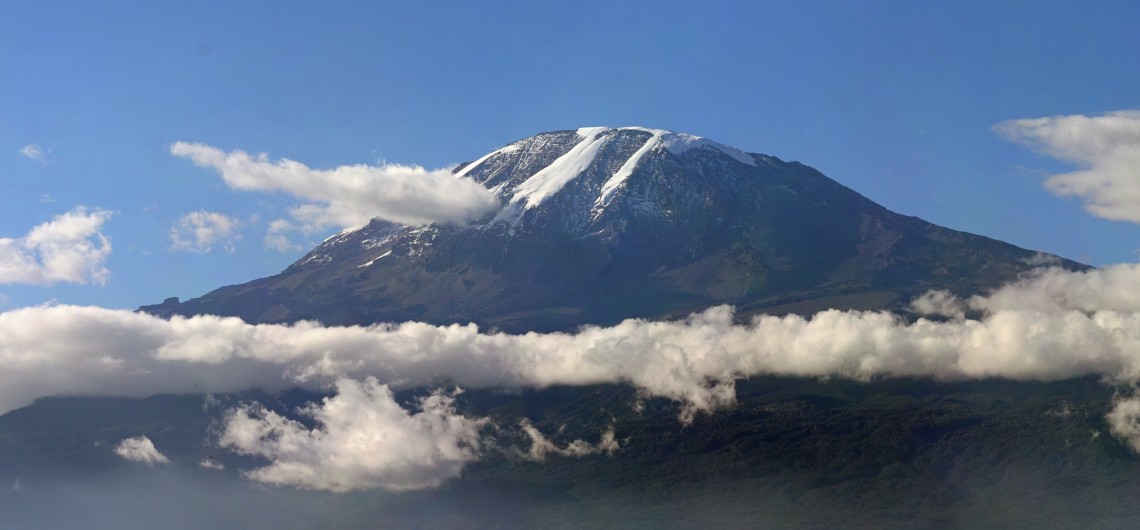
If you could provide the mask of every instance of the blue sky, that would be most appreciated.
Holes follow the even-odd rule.
[[[216,287],[277,273],[337,227],[309,233],[289,232],[292,251],[265,247],[268,226],[300,201],[290,194],[233,189],[213,170],[171,153],[174,142],[198,142],[225,151],[239,150],[295,160],[315,169],[386,161],[435,169],[476,158],[508,142],[540,132],[592,125],[642,125],[703,135],[740,148],[806,163],[891,209],[937,223],[1099,265],[1136,260],[1137,225],[1089,215],[1078,198],[1054,196],[1042,183],[1048,176],[1073,170],[1073,166],[1003,137],[993,126],[1014,119],[1099,114],[1140,108],[1140,8],[1133,2],[750,2],[477,2],[270,3],[50,2],[13,1],[0,4],[0,227],[0,238],[23,239],[32,229],[80,206],[109,213],[98,230],[110,240],[105,282],[40,281],[0,283],[0,309],[52,301],[129,308],[171,296],[194,297]],[[169,234],[184,215],[198,211],[217,213],[237,222],[228,239],[196,253],[177,248]]]

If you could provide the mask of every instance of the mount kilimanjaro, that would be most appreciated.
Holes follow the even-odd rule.
[[[517,141],[456,168],[456,177],[469,177],[489,188],[501,201],[500,209],[469,225],[402,226],[378,220],[331,237],[278,275],[220,289],[180,304],[174,299],[141,309],[161,316],[207,314],[238,316],[249,322],[276,323],[317,320],[331,326],[414,320],[437,324],[476,322],[479,326],[511,332],[571,330],[585,324],[610,325],[627,318],[674,318],[718,304],[733,304],[741,317],[757,313],[813,313],[824,308],[905,310],[910,299],[930,289],[947,289],[957,294],[983,293],[1043,263],[1077,270],[1079,264],[894,213],[805,165],[741,150],[697,136],[655,129],[597,127],[544,133]]]

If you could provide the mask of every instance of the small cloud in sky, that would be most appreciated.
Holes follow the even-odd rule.
[[[242,237],[238,232],[242,222],[220,213],[199,210],[185,214],[179,218],[169,232],[171,243],[170,250],[175,251],[182,251],[198,253],[209,253],[216,245],[229,254],[234,252],[236,241]]]
[[[1119,111],[1096,116],[1074,115],[1012,120],[997,124],[993,130],[1006,138],[1057,159],[1074,164],[1080,168],[1076,171],[1051,176],[1045,180],[1046,187],[1055,195],[1079,197],[1083,200],[1085,209],[1092,214],[1105,219],[1140,223],[1140,111]]]
[[[268,231],[264,237],[264,244],[265,248],[279,251],[285,253],[302,250],[303,247],[292,240],[287,234],[297,228],[294,224],[282,219],[278,219],[270,222]]]
[[[45,204],[57,202],[56,201],[55,197],[50,194],[46,193],[41,195],[39,202]]]
[[[197,165],[217,171],[229,187],[238,190],[287,193],[305,202],[290,210],[291,221],[287,226],[306,233],[313,233],[332,227],[345,228],[363,226],[375,217],[401,224],[417,225],[438,222],[469,222],[494,210],[500,204],[491,191],[469,178],[457,178],[449,169],[427,170],[421,167],[393,164],[340,166],[332,169],[314,169],[290,159],[270,160],[266,154],[251,155],[241,150],[226,151],[200,143],[177,142],[170,146],[171,155],[189,159]],[[273,238],[274,245],[280,246],[280,238]]]
[[[220,471],[225,469],[225,465],[208,458],[205,458],[200,461],[198,465],[203,469],[216,470]]]
[[[125,459],[136,462],[142,463],[150,467],[160,464],[165,464],[169,463],[169,459],[157,450],[152,441],[147,436],[140,436],[122,440],[114,450],[115,454]]]
[[[18,151],[22,156],[43,164],[47,164],[49,160],[49,156],[51,152],[50,148],[46,151],[40,146],[36,144],[27,144]]]
[[[60,282],[84,284],[91,283],[102,285],[109,279],[110,273],[103,263],[112,250],[110,239],[101,232],[102,226],[115,212],[78,207],[66,213],[55,216],[52,220],[36,226],[21,238],[0,238],[0,284],[17,284],[50,285]]]

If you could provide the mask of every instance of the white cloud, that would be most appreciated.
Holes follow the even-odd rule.
[[[532,423],[525,419],[520,422],[520,426],[526,436],[530,439],[531,445],[528,451],[524,456],[528,459],[536,461],[544,461],[548,455],[579,457],[602,453],[610,455],[620,449],[612,427],[603,432],[597,444],[591,444],[580,439],[575,440],[561,448],[546,438]]]
[[[447,169],[429,171],[421,167],[392,164],[341,166],[326,170],[310,168],[301,163],[287,159],[271,161],[265,153],[254,156],[240,150],[227,152],[201,143],[176,142],[169,148],[172,155],[192,160],[196,165],[214,169],[231,188],[249,191],[284,192],[305,202],[290,211],[295,226],[310,233],[332,227],[346,228],[364,225],[374,217],[398,223],[414,225],[436,222],[467,222],[490,212],[498,206],[498,201],[489,190],[468,178],[457,178]]]
[[[1029,310],[1053,313],[1076,311],[1090,313],[1104,310],[1130,313],[1140,311],[1140,264],[1116,264],[1082,272],[1071,272],[1056,268],[1036,269],[1017,281],[1008,284],[985,296],[972,297],[968,302],[972,308],[991,312]]]
[[[147,436],[140,436],[122,440],[116,447],[114,451],[118,456],[131,461],[142,463],[148,466],[152,467],[157,464],[165,464],[169,463],[169,459],[157,450],[152,441]]]
[[[0,238],[0,284],[22,284],[49,285],[60,282],[105,284],[110,274],[103,263],[112,250],[110,239],[101,232],[102,226],[114,213],[98,209],[90,210],[83,207],[78,207],[68,212],[54,217],[52,221],[38,225],[21,238]]]
[[[1053,176],[1046,180],[1046,187],[1057,195],[1083,198],[1086,210],[1096,216],[1112,220],[1140,222],[1140,111],[1120,111],[1097,116],[1071,115],[1006,121],[995,126],[996,132],[1011,140],[1026,145],[1040,152],[1078,166],[1078,171]]]
[[[1140,398],[1136,397],[1115,399],[1113,408],[1106,416],[1110,432],[1119,439],[1124,442],[1135,452],[1140,452]]]
[[[415,322],[367,327],[326,327],[304,322],[293,325],[249,325],[236,318],[204,316],[166,320],[135,312],[76,306],[18,308],[0,314],[0,414],[42,397],[63,394],[144,396],[159,392],[233,392],[251,388],[277,390],[295,386],[321,390],[339,379],[372,377],[399,388],[448,385],[482,388],[632,383],[646,395],[667,398],[686,405],[686,414],[715,410],[735,403],[734,380],[754,375],[830,376],[863,379],[882,376],[928,376],[947,380],[988,377],[1046,381],[1098,373],[1121,380],[1140,380],[1140,311],[996,309],[980,320],[906,322],[889,313],[824,311],[811,318],[762,316],[746,325],[736,325],[730,307],[716,307],[676,322],[626,321],[608,328],[587,327],[576,333],[482,334],[475,325],[436,326]]]
[[[225,465],[208,458],[200,460],[198,466],[204,469],[215,470],[219,471],[225,469]]]
[[[223,250],[230,253],[234,252],[236,241],[242,236],[237,232],[242,223],[236,219],[216,212],[202,211],[197,211],[184,214],[169,231],[171,242],[171,251],[186,251],[198,253],[206,253],[211,251],[215,245],[220,245]]]
[[[268,231],[264,237],[264,244],[266,248],[276,250],[282,252],[292,252],[302,250],[301,245],[295,243],[288,237],[287,233],[298,229],[297,227],[285,220],[279,219],[270,222]]]
[[[919,314],[930,316],[938,316],[961,319],[965,317],[965,304],[950,292],[945,290],[932,290],[911,301],[910,305],[910,309]]]
[[[409,413],[396,402],[389,388],[368,377],[362,383],[343,378],[337,382],[337,395],[323,400],[322,404],[309,406],[301,411],[318,422],[318,427],[311,429],[257,405],[247,405],[229,412],[219,443],[240,453],[267,457],[273,463],[242,474],[260,483],[337,491],[345,491],[377,487],[397,491],[435,487],[448,479],[458,476],[466,464],[476,459],[480,429],[485,420],[465,418],[454,411],[452,396],[438,392],[419,401],[420,412]]]
[[[45,165],[48,161],[48,157],[50,153],[50,149],[46,151],[36,144],[27,144],[19,150],[19,154],[25,157]]]

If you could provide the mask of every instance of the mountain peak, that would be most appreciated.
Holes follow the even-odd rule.
[[[584,209],[591,219],[596,219],[621,192],[635,175],[644,166],[659,166],[664,159],[672,159],[672,165],[683,165],[683,159],[697,157],[719,159],[720,164],[740,164],[757,168],[757,157],[736,148],[695,135],[642,127],[584,127],[572,131],[566,130],[543,133],[511,143],[457,169],[456,176],[471,177],[488,187],[504,201],[504,207],[492,219],[491,224],[504,223],[513,228],[519,225],[528,212],[562,196],[569,195],[573,208]],[[579,228],[587,218],[578,218],[576,224]]]

